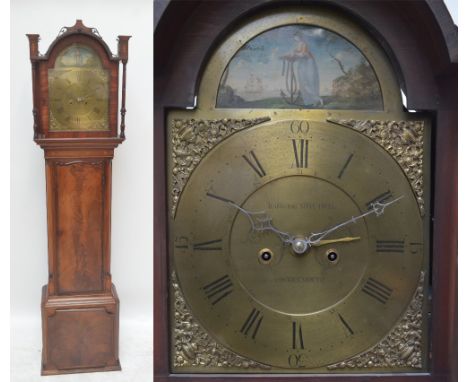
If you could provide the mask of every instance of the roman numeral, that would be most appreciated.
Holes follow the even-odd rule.
[[[390,297],[392,293],[392,289],[380,282],[370,277],[369,278],[364,285],[361,291],[370,296],[379,302],[383,304],[387,302]]]
[[[354,332],[350,326],[346,321],[341,315],[341,314],[338,313],[339,318],[341,322],[350,334],[353,335],[354,333]]]
[[[308,168],[308,154],[309,140],[303,139],[292,139],[292,142],[295,159],[297,169],[298,168]]]
[[[366,205],[368,209],[372,209],[372,204],[379,202],[379,203],[383,203],[392,198],[393,196],[390,190],[385,192],[379,195],[367,203],[366,204]]]
[[[222,246],[221,246],[217,244],[222,243],[222,239],[216,239],[218,240],[213,240],[205,242],[197,243],[193,245],[193,250],[219,250],[217,251],[222,250]]]
[[[376,252],[391,253],[403,253],[404,251],[404,247],[405,243],[404,241],[392,240],[377,240],[376,243]]]
[[[345,171],[352,159],[354,154],[350,154],[345,163],[340,171],[338,175],[338,179],[341,179]]]
[[[292,324],[292,349],[298,349],[296,348],[304,349],[304,343],[301,324],[296,322],[297,321],[293,321]]]
[[[251,334],[251,338],[254,340],[256,336],[263,319],[263,315],[260,315],[260,311],[256,310],[258,309],[253,308],[243,325],[240,330],[240,332],[244,334],[245,336],[249,335],[250,332]]]
[[[233,292],[233,285],[228,275],[225,275],[203,287],[203,289],[207,297],[213,306]]]
[[[266,175],[266,173],[264,169],[258,159],[253,150],[252,149],[249,153],[249,154],[251,158],[245,155],[242,155],[243,158],[257,174],[260,178]]]

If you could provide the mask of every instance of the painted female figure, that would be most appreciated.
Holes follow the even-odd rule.
[[[290,65],[297,62],[296,70],[298,83],[304,106],[320,106],[324,104],[319,94],[320,89],[319,84],[319,79],[318,68],[314,57],[309,48],[303,33],[299,31],[294,34],[294,38],[297,44],[293,52],[281,58],[290,61]],[[295,82],[296,75],[293,68],[291,66],[291,74]]]

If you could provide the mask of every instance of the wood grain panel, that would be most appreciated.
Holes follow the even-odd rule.
[[[82,310],[74,309],[57,310],[55,314],[48,318],[49,336],[49,358],[57,368],[62,370],[69,369],[73,369],[77,367],[90,368],[105,367],[109,361],[114,359],[114,316],[108,313],[105,308],[91,308]]]
[[[103,204],[105,193],[103,188],[105,177],[104,162],[78,162],[67,164],[57,163],[55,167],[57,230],[57,256],[58,294],[64,294],[103,291]]]

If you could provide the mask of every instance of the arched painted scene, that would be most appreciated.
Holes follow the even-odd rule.
[[[252,39],[239,49],[227,66],[220,81],[217,98],[217,108],[285,108],[383,110],[383,104],[381,90],[373,68],[365,57],[355,46],[339,35],[319,27],[300,25],[288,25],[269,30]]]

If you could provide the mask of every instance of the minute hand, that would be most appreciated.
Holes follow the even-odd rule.
[[[358,216],[354,217],[346,221],[341,223],[334,226],[329,229],[319,233],[313,233],[307,238],[307,242],[309,245],[313,245],[317,244],[325,237],[331,233],[351,223],[355,223],[357,220],[369,215],[374,214],[378,216],[384,213],[385,208],[394,203],[398,201],[404,197],[404,195],[399,197],[386,203],[375,202],[371,204],[371,210],[368,211]]]
[[[259,232],[265,231],[269,231],[273,232],[279,236],[283,243],[292,243],[293,239],[292,235],[286,232],[280,230],[273,226],[272,219],[270,215],[264,211],[249,211],[243,208],[237,204],[233,201],[213,194],[208,192],[207,196],[224,202],[238,210],[247,217],[251,225],[252,230]]]

